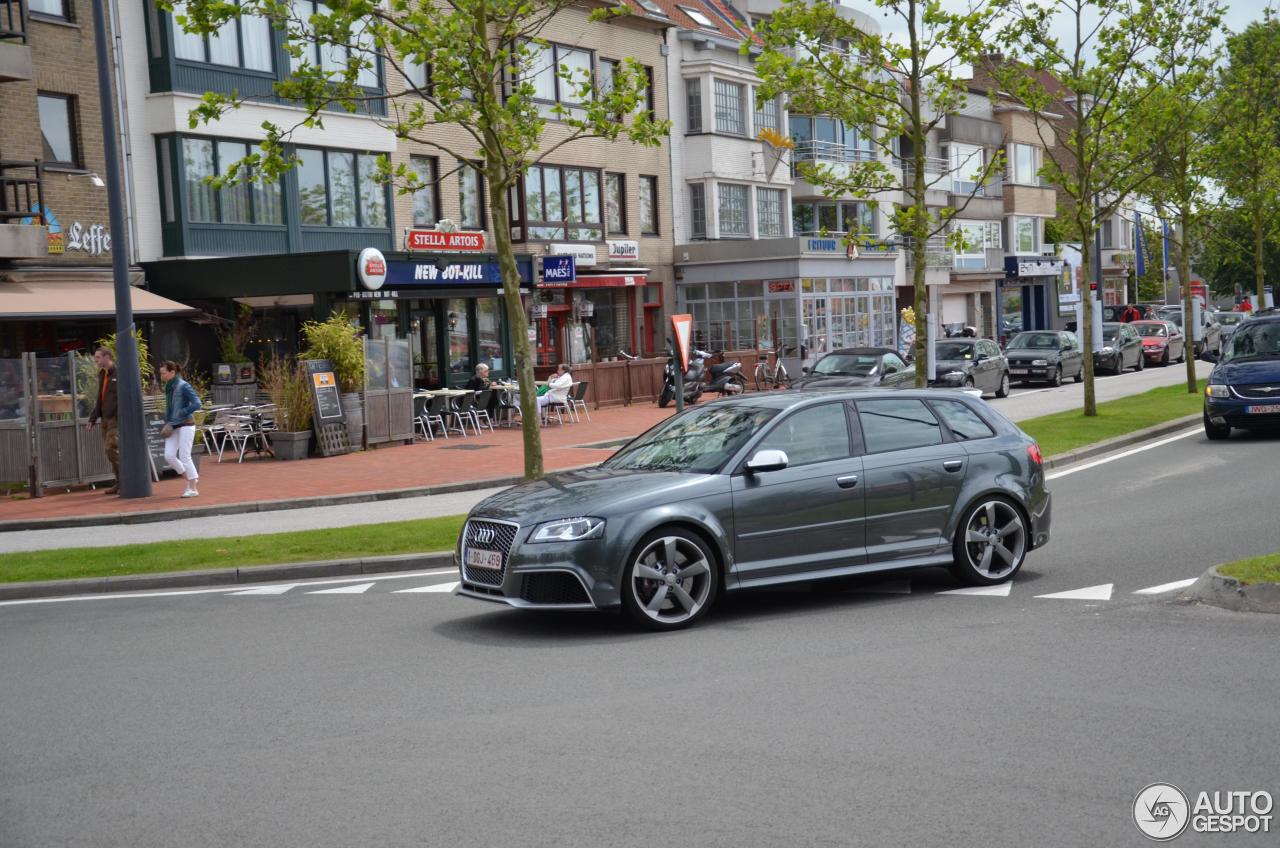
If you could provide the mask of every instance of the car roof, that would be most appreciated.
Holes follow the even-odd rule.
[[[844,348],[833,350],[824,355],[877,355],[891,354],[898,355],[897,352],[887,348],[865,347],[857,348]]]
[[[853,400],[918,398],[922,399],[946,397],[951,398],[970,398],[964,391],[935,388],[919,389],[905,388],[849,387],[815,387],[772,392],[756,392],[714,400],[710,404],[741,406],[782,410],[787,410],[812,403],[835,400]]]

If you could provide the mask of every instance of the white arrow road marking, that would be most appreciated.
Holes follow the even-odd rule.
[[[1008,597],[1012,587],[1012,581],[1007,581],[999,584],[988,586],[978,586],[952,590],[948,590],[936,593],[940,595],[990,596]]]
[[[452,592],[460,583],[455,581],[455,582],[436,584],[408,589],[398,590],[392,593],[445,593]]]
[[[1195,583],[1198,578],[1191,578],[1146,588],[1134,591],[1134,594],[1152,595],[1165,593],[1188,587]]]
[[[852,591],[856,593],[895,594],[911,594],[911,585],[909,580],[896,580],[894,581],[887,581],[853,589]]]
[[[335,588],[312,591],[306,594],[360,594],[365,592],[374,585],[373,581],[368,583],[342,586]]]
[[[1107,463],[1169,444],[1175,441],[1195,435],[1202,432],[1200,426],[1172,436],[1142,445],[1142,446],[1107,456],[1103,458],[1079,465],[1069,467],[1064,470],[1050,473],[1046,475],[1045,480],[1050,481],[1099,466]]]
[[[1113,584],[1110,583],[1063,592],[1034,596],[1038,598],[1081,600],[1110,600],[1113,590]]]
[[[258,595],[280,595],[286,593],[298,584],[282,584],[280,585],[269,585],[245,590],[230,592],[227,596]]]

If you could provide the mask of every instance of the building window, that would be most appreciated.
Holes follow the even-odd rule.
[[[953,178],[953,193],[967,195],[982,196],[984,192],[982,182],[984,167],[984,149],[979,146],[952,142],[949,146],[950,166]]]
[[[626,217],[626,206],[625,179],[624,175],[616,173],[605,173],[605,182],[606,229],[609,235],[623,235],[627,234]]]
[[[81,167],[81,161],[76,130],[74,96],[39,91],[37,98],[39,122],[43,145],[43,157],[47,165],[77,168]]]
[[[743,136],[746,130],[744,112],[745,86],[719,79],[715,79],[714,87],[716,132]]]
[[[1019,217],[1012,217],[1012,248],[1015,253],[1034,253],[1038,251],[1038,219],[1030,217]]]
[[[1009,163],[1010,178],[1013,183],[1028,185],[1039,185],[1037,148],[1031,145],[1021,144],[1011,144],[1010,148]]]
[[[868,202],[792,202],[792,227],[794,236],[843,235],[852,233],[862,237],[875,237],[877,233],[874,207]]]
[[[952,220],[951,231],[960,233],[963,241],[956,249],[955,258],[955,268],[983,269],[987,267],[986,249],[1001,250],[1001,225],[999,221],[982,221]]]
[[[271,73],[274,67],[273,58],[274,49],[269,18],[249,14],[225,21],[216,33],[205,34],[185,32],[176,18],[186,15],[186,3],[176,3],[172,15],[172,22],[175,56],[179,59],[247,69]]]
[[[641,233],[647,235],[657,235],[659,231],[658,212],[658,191],[657,186],[658,178],[654,176],[647,176],[641,175],[639,179],[639,200]]]
[[[761,130],[768,129],[780,132],[781,128],[779,104],[777,98],[761,98],[757,89],[755,120],[755,129],[758,134]]]
[[[299,148],[298,174],[301,206],[301,221],[304,225],[317,226],[383,228],[387,227],[386,189],[377,179],[377,157],[373,155]]]
[[[250,144],[246,142],[189,137],[180,139],[186,200],[186,218],[189,223],[207,223],[281,225],[283,221],[282,192],[279,180],[266,183],[256,180],[253,169],[243,165],[238,166],[233,174],[232,169],[250,153]],[[216,189],[207,181],[215,176],[235,179],[234,183]],[[166,183],[171,174],[167,151],[161,156]],[[166,186],[166,220],[172,220],[169,192]]]
[[[703,132],[702,116],[701,80],[697,77],[685,80],[686,94],[686,101],[688,128],[688,133],[693,134]]]
[[[194,223],[213,223],[218,221],[217,207],[214,190],[207,180],[217,175],[214,157],[214,142],[207,139],[182,139],[184,176],[186,187],[188,221]]]
[[[357,76],[357,84],[366,88],[379,89],[379,79],[375,48],[371,33],[357,24],[351,33],[352,45],[317,42],[310,34],[307,23],[314,14],[328,12],[326,5],[316,0],[292,0],[294,18],[304,22],[300,40],[304,41],[301,55],[291,59],[291,69],[296,72],[304,61],[329,73],[345,72],[351,57],[357,57],[366,61],[369,65],[360,69]]]
[[[593,53],[587,51],[557,44],[549,44],[543,47],[530,43],[530,79],[534,87],[533,98],[538,101],[576,105],[582,102],[579,96],[581,86],[592,80]]]
[[[784,236],[783,214],[784,191],[780,189],[772,189],[756,188],[757,204],[757,233],[759,238],[775,238]]]
[[[690,232],[691,240],[705,240],[707,235],[705,191],[705,183],[695,183],[689,185],[690,199]]]
[[[437,164],[434,157],[410,156],[410,168],[423,186],[412,195],[412,218],[414,226],[434,226],[439,219],[438,204]]]
[[[461,163],[458,173],[460,216],[460,224],[463,228],[480,230],[485,229],[483,177],[478,167],[468,163]]]
[[[415,62],[405,57],[402,63],[403,74],[412,92],[415,88],[417,92],[425,95],[429,92],[430,78],[429,69],[427,65]]]
[[[712,21],[702,12],[696,9],[686,6],[678,6],[679,9],[696,23],[700,27],[718,33],[718,29],[713,21]]]
[[[749,237],[748,206],[749,186],[721,183],[718,187],[719,237]]]
[[[28,6],[30,13],[39,16],[61,19],[71,21],[71,5],[70,0],[30,0]]]
[[[525,173],[525,210],[528,227],[528,238],[534,240],[566,239],[572,241],[601,241],[600,172],[593,170],[542,165],[529,167]]]

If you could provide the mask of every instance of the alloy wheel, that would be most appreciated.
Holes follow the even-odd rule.
[[[963,548],[970,567],[985,580],[998,581],[1012,574],[1021,563],[1025,554],[1027,538],[1025,524],[1019,511],[1005,501],[993,500],[977,506],[970,514],[970,519],[965,528],[965,542]]]
[[[664,535],[654,539],[642,549],[633,562],[630,575],[630,588],[638,610],[657,625],[668,627],[681,624],[694,618],[709,602],[714,584],[713,565],[709,562],[702,549],[690,539],[675,535]]]

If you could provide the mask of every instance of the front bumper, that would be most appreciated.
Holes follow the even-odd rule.
[[[1016,381],[1049,381],[1058,367],[1056,363],[1043,366],[1034,366],[1027,363],[1020,363],[1012,361],[1009,364],[1009,371],[1010,379]]]
[[[1148,362],[1158,362],[1162,361],[1168,349],[1167,347],[1153,347],[1143,346],[1143,354]]]
[[[1280,429],[1280,399],[1273,401],[1235,398],[1217,398],[1205,397],[1204,414],[1213,424],[1246,429]],[[1250,407],[1255,408],[1270,407],[1276,410],[1261,413],[1248,411]]]

